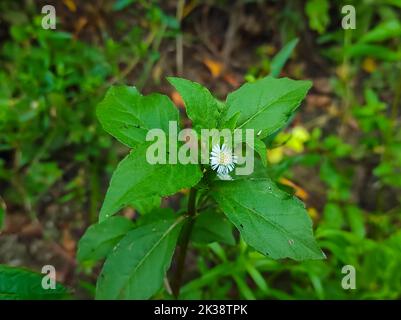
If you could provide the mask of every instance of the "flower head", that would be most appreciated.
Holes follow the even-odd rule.
[[[226,178],[221,180],[227,180],[228,173],[233,170],[237,161],[237,157],[233,154],[231,149],[224,144],[220,148],[220,144],[215,144],[212,149],[210,156],[210,162],[212,169],[217,171],[219,178],[224,177]]]

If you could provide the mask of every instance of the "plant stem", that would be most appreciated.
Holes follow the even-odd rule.
[[[183,228],[180,235],[179,244],[179,252],[177,258],[177,266],[175,274],[172,283],[172,291],[175,298],[177,299],[179,295],[181,283],[185,265],[185,260],[188,246],[191,234],[195,220],[194,218],[196,211],[196,196],[197,190],[192,187],[189,194],[188,205],[187,215],[188,213],[188,219]]]

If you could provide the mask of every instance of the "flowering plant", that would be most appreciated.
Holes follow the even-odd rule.
[[[187,248],[190,241],[235,243],[232,227],[236,227],[244,241],[259,252],[274,259],[291,258],[296,260],[321,259],[325,257],[314,240],[311,221],[302,202],[276,185],[269,176],[269,171],[266,162],[266,148],[265,139],[271,137],[285,125],[301,103],[312,84],[308,81],[298,81],[285,78],[277,79],[270,76],[251,83],[246,83],[228,96],[225,102],[218,101],[203,85],[175,77],[168,79],[181,95],[195,133],[207,129],[218,133],[225,130],[227,138],[214,133],[210,137],[211,143],[207,150],[206,162],[197,163],[198,155],[187,161],[178,161],[176,154],[172,155],[171,122],[178,129],[179,113],[169,98],[162,94],[141,95],[135,87],[121,86],[111,87],[97,109],[97,115],[104,129],[132,150],[120,163],[113,174],[99,217],[99,222],[88,229],[79,244],[78,259],[82,262],[106,259],[97,283],[96,294],[97,299],[146,299],[152,297],[165,283],[175,297],[179,295]],[[175,212],[167,208],[161,208],[161,198],[179,193],[184,189],[189,189],[186,208]],[[243,151],[250,148],[259,155],[253,159],[252,172],[248,174],[239,174],[233,170],[239,168]],[[169,158],[177,161],[149,162],[149,149],[154,151],[169,150]],[[127,206],[135,208],[139,216],[134,222],[116,213]],[[177,246],[174,274],[170,282],[165,276]],[[154,130],[168,135],[168,139],[159,139],[157,149],[151,143]],[[239,132],[240,138],[235,145],[226,143],[227,139]],[[196,139],[181,139],[191,146],[187,150],[200,145]],[[215,231],[199,233],[200,228]],[[247,130],[246,136],[239,130]]]

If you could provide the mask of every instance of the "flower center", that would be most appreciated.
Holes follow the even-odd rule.
[[[224,165],[225,165],[229,164],[230,160],[230,158],[228,154],[224,152],[222,152],[221,154],[220,152],[219,163],[219,164]]]

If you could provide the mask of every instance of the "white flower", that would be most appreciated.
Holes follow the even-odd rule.
[[[212,169],[217,171],[219,178],[223,180],[227,180],[228,173],[233,170],[237,161],[237,157],[233,154],[231,148],[230,150],[224,143],[220,149],[220,144],[215,144],[212,149],[210,157],[210,162]],[[224,177],[224,179],[221,178]]]

